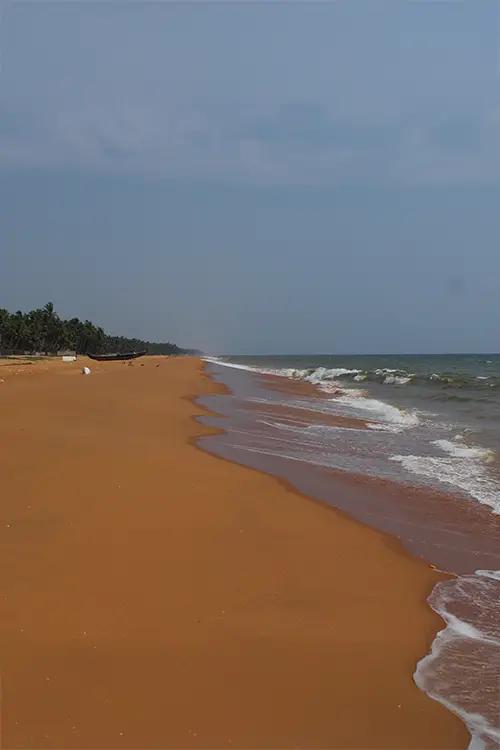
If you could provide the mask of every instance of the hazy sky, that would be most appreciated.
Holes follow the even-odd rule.
[[[113,332],[175,342],[215,352],[377,352],[500,351],[500,4],[495,0],[431,0],[300,2],[49,2],[3,2],[0,30],[0,307],[28,309],[52,299],[62,315],[88,317]]]

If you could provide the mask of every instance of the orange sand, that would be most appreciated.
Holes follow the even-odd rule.
[[[2,681],[2,747],[7,748],[292,748],[464,748],[468,737],[460,721],[416,689],[411,676],[417,659],[424,654],[440,622],[424,602],[438,575],[401,551],[395,542],[285,488],[273,478],[208,455],[192,445],[192,437],[207,431],[192,419],[200,411],[187,396],[215,389],[196,359],[144,358],[133,363],[54,363],[25,367],[31,373],[4,375],[0,388],[0,471],[2,492],[0,522],[0,665]],[[79,374],[83,364],[93,368],[89,378]]]

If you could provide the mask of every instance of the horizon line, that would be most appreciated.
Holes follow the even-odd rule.
[[[305,356],[337,356],[341,357],[348,356],[439,356],[499,356],[500,352],[472,351],[465,351],[461,352],[381,352],[377,353],[355,352],[348,353],[316,352],[310,352],[264,353],[222,353],[216,354],[204,353],[204,356],[237,356],[242,357],[259,356],[263,357],[270,356],[290,357]]]

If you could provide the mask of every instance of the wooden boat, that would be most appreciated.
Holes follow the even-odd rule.
[[[146,350],[138,352],[112,353],[98,354],[88,354],[88,357],[94,360],[101,361],[113,361],[128,360],[137,358],[145,355],[147,352]]]

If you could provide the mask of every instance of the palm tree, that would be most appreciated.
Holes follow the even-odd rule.
[[[95,326],[89,319],[83,322],[76,318],[65,320],[61,319],[55,310],[52,302],[48,302],[41,308],[35,309],[25,314],[19,311],[12,315],[5,309],[0,309],[0,350],[9,351],[43,351],[47,353],[54,353],[63,348],[71,348],[80,353],[113,351],[118,352],[144,349],[151,353],[166,354],[178,354],[184,351],[172,343],[153,343],[135,338],[130,338],[119,336],[108,336],[101,327]]]

